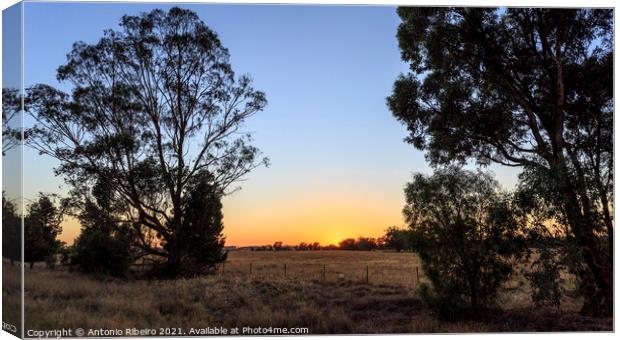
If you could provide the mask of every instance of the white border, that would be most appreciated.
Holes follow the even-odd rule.
[[[49,1],[25,0],[25,2],[107,2],[112,3],[116,2],[123,3],[131,2],[142,3],[216,3],[227,4],[277,4],[356,5],[376,5],[380,6],[393,5],[428,6],[463,6],[496,7],[500,6],[515,7],[599,7],[616,8],[616,0],[565,0],[561,1],[543,0],[513,0],[509,1],[475,0],[460,0],[456,1],[444,0],[435,1],[431,0],[388,0],[384,2],[377,0],[339,0],[335,1],[323,0],[246,0],[242,1],[220,0],[201,1],[163,0],[136,0],[132,1],[114,0],[99,0],[87,1],[71,0]],[[525,336],[529,338],[562,339],[570,340],[585,337],[598,339],[611,337],[614,333],[537,333],[533,334],[519,333],[483,333],[481,334],[460,334],[456,336],[471,339],[480,336],[491,338],[502,338],[506,339]],[[430,335],[426,334],[418,335],[384,335],[370,336],[374,338],[384,339],[391,338],[403,338],[413,336],[423,339],[429,338],[434,339],[447,339],[454,338],[454,335]],[[614,107],[619,99],[618,90],[615,86],[615,80],[618,74],[617,62],[618,58],[614,58]],[[3,1],[0,7],[4,9],[20,2],[16,0]],[[317,340],[327,337],[337,337],[335,336],[303,336],[304,339]],[[346,338],[359,339],[369,338],[368,336],[350,335]],[[0,339],[11,338],[10,334],[3,331],[0,334]],[[281,336],[261,336],[261,339],[271,339],[282,338]],[[614,119],[614,130],[618,132],[619,121]],[[618,329],[618,317],[614,316],[614,329]],[[617,198],[620,190],[615,186],[613,195]],[[616,148],[613,153],[616,161],[620,153]],[[617,256],[615,256],[615,272],[618,272],[618,266]],[[614,47],[618,42],[618,36],[614,35]],[[619,137],[614,132],[614,145]],[[156,338],[159,339],[179,339],[178,337]],[[0,17],[0,32],[1,28],[1,15]],[[2,54],[0,42],[0,56]],[[22,284],[23,282],[23,269],[22,271]],[[614,12],[614,24],[616,17]],[[617,170],[617,164],[613,165]],[[2,74],[0,69],[0,80]]]

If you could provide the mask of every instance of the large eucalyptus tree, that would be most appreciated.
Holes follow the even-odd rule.
[[[591,287],[583,309],[598,314],[611,314],[613,303],[613,57],[613,9],[453,8],[404,8],[397,10],[403,22],[397,31],[403,60],[409,63],[411,71],[397,80],[388,103],[392,112],[409,130],[408,142],[427,152],[428,158],[434,165],[475,159],[482,164],[496,163],[526,169],[525,178],[539,194],[556,207],[556,218],[568,226],[568,237],[575,239],[584,267],[579,272],[582,286]]]
[[[132,223],[139,248],[145,253],[165,258],[167,275],[178,276],[185,260],[197,255],[183,242],[184,226],[196,224],[187,221],[188,194],[204,184],[214,188],[217,199],[234,190],[233,185],[246,174],[267,161],[251,143],[251,136],[241,132],[243,122],[266,106],[265,93],[252,89],[250,76],[236,77],[229,62],[229,53],[217,36],[194,12],[176,7],[168,11],[156,10],[136,16],[123,16],[119,30],[107,30],[95,45],[77,41],[67,56],[67,63],[58,68],[57,78],[72,85],[72,92],[68,94],[46,85],[36,85],[28,88],[26,109],[36,120],[35,134],[27,140],[27,144],[61,161],[55,171],[76,187],[92,185],[102,178],[108,183],[116,199],[121,200],[127,207],[119,220]],[[211,238],[222,240],[221,229],[204,224],[204,229],[217,231]],[[204,239],[206,243],[222,248],[223,243]],[[201,223],[210,220],[201,215]]]

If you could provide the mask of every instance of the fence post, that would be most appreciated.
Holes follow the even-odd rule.
[[[416,275],[416,283],[419,284],[419,273],[418,266],[415,267]]]
[[[283,267],[284,267],[284,277],[286,277],[287,273],[287,269],[286,262]]]
[[[252,275],[252,263],[250,263],[249,266],[249,274]]]
[[[366,265],[366,282],[368,285],[369,281],[369,267],[370,266]]]
[[[323,264],[323,267],[322,276],[324,282],[326,278],[326,266],[327,265]]]

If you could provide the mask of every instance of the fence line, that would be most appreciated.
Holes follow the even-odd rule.
[[[421,282],[420,266],[407,267],[389,266],[379,264],[375,265],[366,263],[310,263],[267,263],[248,262],[246,267],[244,261],[235,261],[231,262],[225,261],[215,267],[215,272],[221,276],[238,274],[255,278],[275,278],[279,277],[290,279],[315,279],[324,281],[333,280],[348,280],[371,284],[388,283],[418,286]],[[144,260],[134,264],[137,269],[144,271],[152,264]]]
[[[326,263],[314,263],[309,266],[317,268],[315,269],[308,269],[308,264],[273,263],[263,264],[253,262],[249,262],[245,268],[243,262],[222,262],[220,266],[219,272],[221,276],[240,274],[255,278],[266,277],[270,277],[275,278],[279,277],[291,279],[309,278],[313,278],[325,281],[329,279],[360,281],[368,284],[375,283],[402,283],[411,284],[415,286],[419,285],[421,280],[421,275],[419,266],[413,266],[413,272],[408,271],[406,267],[402,268],[393,268],[395,267],[368,264],[349,266],[342,266],[342,264],[332,264],[332,272],[328,272],[330,266]],[[279,272],[278,265],[281,265]],[[397,276],[401,280],[395,279]]]

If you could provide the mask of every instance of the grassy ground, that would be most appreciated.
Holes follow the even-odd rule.
[[[287,278],[299,280],[309,280],[313,279],[330,282],[346,280],[365,283],[368,275],[368,283],[397,285],[412,288],[418,283],[418,277],[421,283],[424,278],[421,271],[421,265],[418,258],[412,253],[352,251],[285,251],[281,252],[263,251],[254,252],[250,251],[238,251],[230,253],[227,262],[219,271],[218,275],[249,277],[262,280],[269,280]]]
[[[12,325],[4,329],[12,334],[14,329],[21,329],[21,287],[20,283],[21,279],[21,271],[16,267],[11,267],[10,262],[3,259],[2,264],[2,321]]]
[[[240,251],[231,253],[227,265],[215,275],[194,279],[170,281],[120,280],[100,280],[61,270],[53,271],[39,267],[26,271],[26,329],[89,328],[119,329],[168,327],[181,329],[186,333],[193,327],[307,327],[313,334],[468,332],[591,330],[612,330],[612,319],[590,319],[576,314],[581,302],[568,296],[559,310],[531,308],[527,286],[516,277],[501,293],[503,311],[483,320],[451,323],[438,321],[415,295],[416,284],[415,267],[419,265],[415,255],[402,253],[328,251],[306,252],[252,252]],[[4,284],[8,292],[19,286],[19,275],[5,275]],[[8,293],[3,295],[4,303],[14,303],[19,295]],[[18,267],[10,267],[5,263],[4,273],[19,272]],[[369,278],[366,284],[366,265],[369,269]],[[284,264],[288,266],[284,276]],[[323,280],[323,264],[326,274]]]

